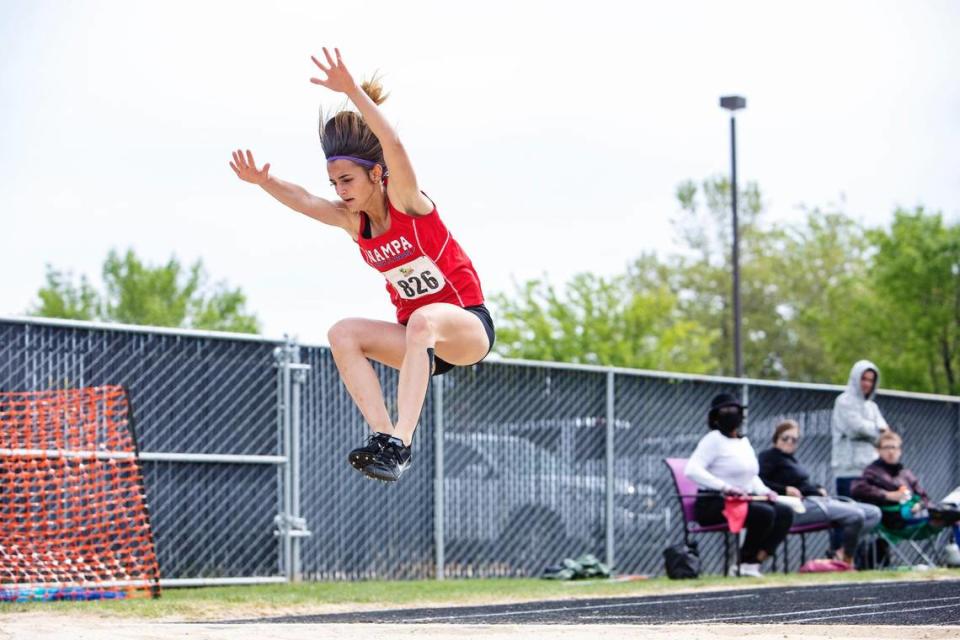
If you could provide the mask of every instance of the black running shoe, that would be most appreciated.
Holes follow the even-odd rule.
[[[364,472],[366,466],[373,462],[376,456],[380,453],[387,442],[392,437],[388,434],[380,432],[376,432],[368,437],[365,445],[355,449],[350,452],[348,458],[351,465],[359,471]]]
[[[412,460],[411,448],[403,445],[402,441],[394,437],[390,437],[385,444],[381,452],[375,456],[373,461],[364,467],[363,472],[369,477],[386,482],[396,482],[408,467]]]

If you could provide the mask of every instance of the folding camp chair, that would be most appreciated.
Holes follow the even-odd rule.
[[[887,543],[889,551],[904,565],[908,566],[914,564],[903,550],[904,547],[911,551],[925,563],[930,566],[936,566],[937,549],[943,545],[939,542],[945,534],[952,534],[951,527],[932,527],[926,517],[912,522],[908,521],[905,527],[897,529],[890,528],[881,523],[875,531],[876,535]],[[880,507],[883,512],[900,512],[901,505],[889,505]],[[877,563],[876,552],[876,545],[874,545],[874,567]]]

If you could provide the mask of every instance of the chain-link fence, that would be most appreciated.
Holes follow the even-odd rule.
[[[406,474],[400,483],[387,485],[364,478],[347,463],[349,449],[361,444],[370,431],[342,383],[328,348],[303,348],[304,362],[310,366],[309,383],[305,385],[301,428],[302,437],[300,502],[303,514],[314,535],[303,542],[302,575],[310,579],[427,578],[435,575],[434,532],[434,462],[432,433],[432,397],[427,397],[413,457],[413,473]],[[396,415],[396,374],[377,366],[391,415]]]
[[[280,487],[278,470],[283,461],[278,443],[277,384],[274,353],[276,342],[143,329],[129,330],[81,325],[1,321],[0,326],[0,388],[5,391],[55,389],[122,383],[129,391],[143,463],[144,480],[162,576],[169,578],[211,579],[278,576],[278,548],[273,532]]]
[[[13,391],[122,383],[130,389],[162,575],[168,584],[315,579],[329,580],[536,575],[563,557],[589,552],[609,561],[622,573],[662,574],[662,549],[682,538],[682,517],[663,458],[688,456],[706,430],[705,409],[716,392],[734,392],[749,404],[747,429],[755,450],[767,448],[775,424],[786,417],[799,421],[804,434],[799,456],[815,478],[830,487],[830,415],[840,387],[729,379],[541,363],[495,361],[456,370],[433,380],[416,437],[413,466],[400,483],[390,486],[364,479],[346,463],[347,451],[361,442],[368,429],[340,380],[329,349],[245,336],[25,319],[0,319],[0,391]],[[960,483],[960,399],[884,392],[878,401],[889,423],[904,435],[907,460],[936,498]],[[722,568],[722,536],[708,535],[700,540],[708,572]],[[390,412],[395,414],[396,372],[377,367]],[[808,556],[823,553],[828,542],[825,533],[807,536]],[[799,563],[800,544],[789,545],[792,567]]]

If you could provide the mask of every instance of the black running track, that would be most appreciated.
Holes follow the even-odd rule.
[[[466,624],[474,625],[525,624],[831,624],[858,625],[960,625],[960,580],[869,583],[702,592],[660,596],[552,601],[504,605],[369,611],[365,612],[281,617],[231,622],[284,623]]]

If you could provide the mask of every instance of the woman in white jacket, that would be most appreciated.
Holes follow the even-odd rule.
[[[685,471],[686,476],[698,485],[699,489],[694,508],[695,519],[703,526],[724,523],[725,496],[759,495],[767,497],[767,501],[749,501],[745,525],[747,533],[740,551],[740,576],[761,577],[760,565],[767,557],[771,556],[787,535],[793,521],[793,509],[777,502],[777,495],[760,480],[758,459],[748,439],[740,433],[744,408],[735,396],[728,394],[719,394],[712,400],[707,422],[711,431],[702,438],[688,461]],[[731,573],[736,574],[737,568],[732,566]]]
[[[846,391],[836,398],[831,420],[832,440],[831,464],[836,483],[837,495],[850,497],[850,484],[861,475],[863,469],[877,458],[875,446],[879,435],[890,428],[874,400],[879,384],[879,371],[875,364],[868,360],[862,360],[855,363],[851,370]]]

